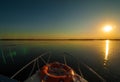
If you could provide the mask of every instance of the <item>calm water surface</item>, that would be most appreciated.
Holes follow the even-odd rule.
[[[113,41],[107,40],[103,40],[101,41],[0,41],[0,74],[10,77],[11,76],[17,71],[31,60],[38,56],[39,55],[44,52],[50,51],[53,54],[57,56],[63,54],[64,52],[68,52],[69,53],[79,60],[79,62],[83,62],[89,66],[93,69],[104,78],[109,82],[120,82],[120,78],[119,80],[120,74],[120,41]],[[83,71],[84,76],[86,76],[86,79],[90,80],[90,78],[93,79],[95,78],[87,75],[91,75],[86,73],[87,72],[84,68],[80,69]],[[73,61],[72,59],[71,61]]]

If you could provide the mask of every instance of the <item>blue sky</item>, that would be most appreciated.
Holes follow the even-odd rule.
[[[103,37],[107,35],[105,33],[103,36],[103,32],[101,30],[102,26],[106,24],[110,24],[116,26],[113,33],[111,33],[112,36],[110,37],[115,38],[120,38],[119,32],[120,12],[120,0],[0,0],[0,38],[105,38]]]

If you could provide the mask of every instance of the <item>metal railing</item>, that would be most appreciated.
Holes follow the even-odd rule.
[[[48,64],[50,60],[51,54],[50,55],[49,52],[45,52],[47,53],[44,53],[39,56],[31,61],[19,70],[10,78],[12,79],[17,76],[17,75],[31,64],[34,63],[33,66],[33,67],[29,75],[30,77],[35,67],[35,65],[36,63],[39,70],[39,62],[38,64],[40,58],[45,64]],[[67,62],[65,54],[66,55],[71,56],[73,58],[77,61],[78,62],[76,62],[78,66],[78,70],[80,74],[80,75],[83,79],[84,77],[80,68],[80,64],[84,65],[86,69],[87,68],[89,70],[99,78],[102,82],[106,82],[106,80],[102,77],[90,67],[84,63],[82,61],[81,64],[78,60],[78,59],[75,58],[75,57],[68,53],[64,52],[63,58],[64,60],[65,65],[67,65]],[[42,58],[43,56],[48,55],[49,54],[49,55],[47,62]]]
[[[38,61],[40,57],[41,58],[43,56],[48,54],[48,52],[44,53],[39,56],[31,61],[19,70],[10,78],[13,79],[15,77],[22,71],[27,67],[34,62]]]

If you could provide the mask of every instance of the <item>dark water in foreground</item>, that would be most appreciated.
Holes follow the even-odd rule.
[[[106,82],[120,82],[120,41],[113,41],[105,40],[101,40],[99,41],[0,41],[0,74],[10,77],[11,76],[22,67],[30,61],[40,55],[41,53],[49,51],[56,56],[62,55],[64,52],[68,52],[69,53],[79,60],[79,62],[83,62],[89,66],[93,69],[105,79],[108,81]],[[95,77],[87,69],[83,67],[81,67],[81,69],[83,72],[84,77],[89,81],[89,82],[94,81]],[[75,63],[73,59],[69,59],[69,63],[73,64]],[[17,79],[19,79],[18,77]],[[99,80],[98,82],[100,82]]]

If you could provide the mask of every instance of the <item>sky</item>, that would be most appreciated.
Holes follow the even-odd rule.
[[[120,29],[119,25],[120,19],[120,0],[0,0],[0,38],[23,38],[27,39],[27,38],[52,39],[68,39],[73,38],[77,39],[86,38],[98,38],[96,39],[103,38],[120,38]],[[112,25],[113,27],[112,31],[108,33],[106,33],[101,29],[106,25]]]

